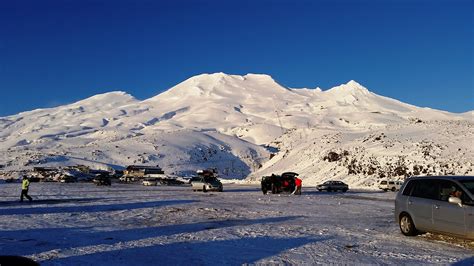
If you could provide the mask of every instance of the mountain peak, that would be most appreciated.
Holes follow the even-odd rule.
[[[270,75],[265,74],[261,74],[249,73],[245,75],[241,76],[242,75],[236,75],[228,74],[221,72],[218,72],[214,73],[205,73],[198,75],[192,77],[185,81],[202,82],[213,82],[225,80],[238,80],[242,81],[246,80],[261,81],[259,82],[266,81],[277,83],[276,82]]]
[[[354,87],[363,87],[363,86],[354,80],[350,80],[350,81],[346,83],[346,85]]]
[[[369,90],[357,82],[353,80],[351,80],[345,84],[342,84],[338,86],[332,88],[327,91],[327,92],[341,94],[341,93],[346,94],[351,94],[358,93],[366,95],[370,94]]]

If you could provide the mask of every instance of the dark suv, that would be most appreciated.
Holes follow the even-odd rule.
[[[261,186],[262,193],[266,195],[269,190],[274,194],[285,192],[292,193],[295,189],[295,179],[299,174],[292,172],[285,172],[280,175],[273,174],[270,176],[266,176],[262,177]]]
[[[405,235],[410,236],[416,235],[421,232],[426,231],[452,235],[474,240],[474,176],[428,176],[424,177],[413,177],[406,180],[396,197],[395,204],[395,218],[400,227],[401,232]]]
[[[97,185],[98,186],[110,186],[111,184],[111,180],[109,175],[101,173],[102,174],[95,175],[97,176],[93,179],[93,183]]]

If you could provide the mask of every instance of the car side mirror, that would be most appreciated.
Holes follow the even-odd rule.
[[[461,199],[457,197],[451,197],[453,196],[449,197],[448,202],[450,203],[460,205],[458,206],[462,207],[462,203]]]

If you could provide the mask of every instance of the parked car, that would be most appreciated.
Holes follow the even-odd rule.
[[[349,186],[343,182],[341,181],[336,181],[330,180],[318,185],[317,186],[318,191],[324,191],[324,190],[328,192],[335,191],[339,191],[346,192],[349,188]]]
[[[401,189],[397,194],[395,202],[395,218],[399,226],[402,233],[407,236],[413,236],[423,232],[432,232],[456,236],[474,240],[474,176],[428,176],[424,177],[412,177],[406,180]]]
[[[161,185],[182,185],[186,182],[176,179],[178,178],[169,177],[165,177],[167,178],[161,178],[159,181]]]
[[[201,176],[199,176],[195,175],[197,176],[192,176],[192,177],[188,179],[188,183],[191,184],[193,183],[191,182],[198,181],[203,177]]]
[[[59,182],[62,183],[71,183],[76,181],[76,179],[72,176],[62,176],[59,178]]]
[[[127,183],[134,182],[135,180],[135,178],[131,176],[126,176],[124,175],[120,177],[119,180],[120,182]]]
[[[261,189],[263,194],[267,194],[268,191],[270,191],[274,194],[284,192],[292,193],[295,189],[295,178],[300,174],[293,172],[285,172],[280,175],[273,174],[270,176],[266,176],[262,177],[261,184]]]
[[[205,192],[210,191],[216,191],[223,192],[223,187],[222,183],[218,180],[218,178],[211,176],[201,176],[200,178],[193,181],[191,183],[193,191],[201,191]]]
[[[383,190],[386,191],[390,190],[393,191],[398,191],[401,187],[403,183],[402,181],[388,180],[383,180],[379,182],[378,188]]]
[[[98,186],[107,185],[105,186],[110,186],[111,184],[111,180],[108,174],[98,174],[97,176],[93,178],[93,183],[97,185]]]
[[[156,186],[158,182],[158,180],[154,178],[146,178],[148,179],[144,179],[142,182],[142,185],[147,186]]]

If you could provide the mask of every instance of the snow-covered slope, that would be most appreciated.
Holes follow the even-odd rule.
[[[421,122],[417,121],[387,125],[383,128],[375,130],[363,131],[325,129],[318,128],[304,129],[297,129],[288,132],[272,143],[280,152],[250,176],[250,180],[259,180],[261,176],[286,171],[294,171],[300,174],[306,185],[314,185],[327,180],[342,180],[354,187],[376,186],[381,179],[402,179],[407,176],[432,174],[437,175],[474,175],[474,123],[467,121],[433,121]]]
[[[348,174],[343,166],[339,169],[326,168],[326,162],[314,159],[329,149],[347,150],[357,157],[361,153],[350,149],[361,146],[365,151],[372,149],[369,142],[361,142],[360,138],[383,133],[389,137],[394,127],[398,132],[391,137],[396,141],[411,143],[407,138],[407,134],[421,142],[424,137],[436,145],[440,141],[451,147],[464,147],[466,143],[472,143],[473,137],[467,133],[474,122],[473,112],[456,114],[425,108],[421,108],[372,93],[366,88],[354,81],[324,91],[320,89],[290,89],[279,84],[269,75],[248,74],[244,76],[215,73],[195,76],[152,98],[140,101],[123,92],[113,92],[94,96],[75,103],[54,108],[40,109],[11,116],[0,118],[0,163],[7,170],[17,170],[41,164],[89,164],[116,167],[132,164],[158,164],[169,172],[182,173],[204,167],[215,166],[228,177],[241,178],[253,173],[252,177],[275,171],[291,170],[312,173],[313,183],[327,178],[328,172],[340,177]],[[355,184],[369,184],[374,177],[363,173],[352,172],[348,181]],[[377,148],[373,155],[382,158],[386,156],[404,156],[403,151],[390,148]],[[315,144],[322,138],[321,132],[329,136],[343,136],[333,146],[319,147]],[[473,151],[467,147],[465,158],[471,158]],[[303,152],[310,153],[311,160],[300,156]],[[268,163],[271,153],[277,154]],[[443,155],[451,158],[454,153]],[[451,131],[446,130],[446,122]],[[457,141],[450,142],[444,138]]]

